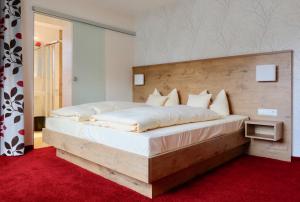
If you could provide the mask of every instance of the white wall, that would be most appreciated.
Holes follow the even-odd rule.
[[[240,54],[293,49],[294,51],[294,103],[293,156],[300,156],[300,104],[300,62],[300,0],[188,0],[182,1],[178,0],[178,3],[168,7],[164,7],[148,14],[138,20],[136,27],[137,34],[135,52],[135,65],[143,65],[206,58]]]
[[[106,88],[106,100],[111,100],[132,101],[132,69],[134,58],[134,37],[114,32],[106,30],[105,33],[105,64],[106,70],[105,68]]]
[[[22,8],[23,46],[23,50],[24,78],[24,84],[25,114],[25,132],[26,130],[25,141],[26,145],[31,145],[33,141],[32,137],[33,127],[33,59],[33,39],[34,31],[33,33],[34,24],[33,17],[32,6],[37,6],[46,9],[50,9],[59,12],[85,19],[95,21],[100,23],[107,24],[118,27],[130,30],[134,30],[134,21],[132,18],[101,9],[93,4],[93,0],[62,0],[22,0]]]
[[[39,38],[36,40],[42,43],[42,45],[49,43],[50,43],[54,41],[59,40],[59,29],[61,28],[56,27],[52,27],[44,25],[45,24],[40,23],[36,22],[38,23],[35,23],[35,28],[34,26],[35,32],[35,37]]]

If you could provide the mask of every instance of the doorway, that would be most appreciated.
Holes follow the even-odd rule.
[[[104,101],[106,93],[105,78],[105,52],[107,51],[105,38],[106,32],[103,28],[83,22],[72,20],[64,20],[65,18],[54,17],[38,13],[34,13],[34,18],[34,105],[34,148],[39,148],[47,146],[42,141],[42,130],[45,126],[45,119],[50,116],[52,110],[68,106],[94,102]]]
[[[58,109],[66,105],[63,98],[63,72],[64,68],[63,63],[63,45],[66,45],[64,37],[65,36],[64,32],[66,28],[67,21],[65,21],[38,14],[35,14],[34,19],[34,148],[40,148],[48,146],[42,142],[42,130],[45,126],[45,120],[50,114],[52,110]]]

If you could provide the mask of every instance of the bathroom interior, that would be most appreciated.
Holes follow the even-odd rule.
[[[42,142],[42,129],[45,125],[45,118],[50,115],[51,111],[62,107],[62,82],[63,68],[62,70],[63,62],[62,58],[63,50],[63,34],[65,25],[69,22],[38,14],[35,14],[34,35],[34,147],[37,148],[46,147],[47,145]]]

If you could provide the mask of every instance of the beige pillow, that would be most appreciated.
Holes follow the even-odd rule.
[[[192,95],[190,94],[188,98],[188,100],[187,105],[193,107],[200,107],[205,108],[207,109],[210,103],[210,102],[212,95],[213,94],[208,94]]]
[[[164,106],[174,106],[179,105],[179,99],[177,90],[176,88],[172,90],[167,96],[168,98]]]
[[[161,96],[160,92],[156,89],[158,88],[155,88],[154,93],[153,91],[152,95]]]
[[[159,95],[159,96],[151,94],[150,94],[146,102],[146,104],[154,106],[163,106],[167,100],[168,98],[167,96],[163,96]]]
[[[223,116],[227,116],[231,114],[230,113],[228,101],[225,90],[221,90],[216,97],[213,102],[210,106],[210,109],[215,112]]]
[[[165,103],[164,106],[174,106],[179,105],[179,99],[176,87],[175,89],[174,89],[166,96],[164,96],[168,98]],[[157,96],[161,96],[160,92],[155,88],[155,89],[151,95]],[[164,97],[163,95],[162,97]]]

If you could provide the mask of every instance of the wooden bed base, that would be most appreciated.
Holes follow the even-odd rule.
[[[152,198],[169,190],[193,178],[234,158],[247,152],[249,140],[245,138],[243,130],[234,133],[222,135],[197,144],[169,152],[160,154],[149,158],[110,147],[71,136],[45,129],[43,131],[43,140],[44,142],[57,148],[57,156],[101,176],[135,191],[147,197]]]

